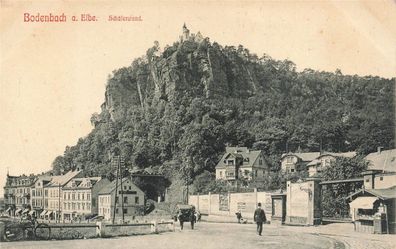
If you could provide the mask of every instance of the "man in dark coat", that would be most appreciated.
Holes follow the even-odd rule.
[[[257,232],[259,236],[261,236],[263,227],[263,222],[266,222],[266,216],[264,211],[261,207],[261,203],[258,203],[258,208],[255,210],[254,215],[254,221],[256,222],[257,226]]]

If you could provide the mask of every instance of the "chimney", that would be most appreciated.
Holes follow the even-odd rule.
[[[378,146],[377,149],[378,154],[381,154],[381,152],[383,148],[382,146]]]

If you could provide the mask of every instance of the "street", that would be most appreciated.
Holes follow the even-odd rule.
[[[303,233],[292,231],[278,227],[268,225],[264,226],[263,236],[256,235],[254,224],[236,224],[214,223],[207,223],[203,222],[196,225],[196,229],[191,230],[187,223],[182,232],[177,226],[175,232],[126,237],[120,237],[104,239],[71,240],[57,241],[30,241],[2,243],[0,249],[17,248],[54,248],[88,248],[102,249],[135,248],[160,248],[189,249],[200,248],[217,249],[221,248],[234,249],[239,249],[268,248],[274,249],[281,248],[291,248],[295,249],[304,248],[316,248],[320,249],[339,248],[345,248],[343,244],[331,238],[321,236],[308,233]]]

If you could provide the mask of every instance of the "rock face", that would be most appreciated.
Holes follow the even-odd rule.
[[[188,29],[184,26],[180,41],[168,46],[161,53],[158,42],[148,50],[146,55],[134,61],[130,67],[114,71],[112,77],[108,80],[103,107],[111,113],[125,106],[133,105],[142,107],[151,101],[177,101],[181,96],[215,98],[227,97],[240,98],[245,98],[253,95],[260,90],[255,74],[254,63],[242,58],[234,47],[222,48],[216,43],[210,43],[208,38],[204,38],[200,33],[196,35],[190,34]]]

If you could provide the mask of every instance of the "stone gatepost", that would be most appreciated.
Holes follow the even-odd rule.
[[[104,237],[105,235],[105,226],[101,221],[97,221],[99,222],[96,222],[96,233],[97,237]]]

